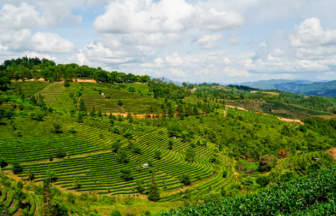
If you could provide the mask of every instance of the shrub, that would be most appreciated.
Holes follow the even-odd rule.
[[[68,193],[67,198],[68,202],[72,203],[73,205],[75,203],[76,197],[74,194],[70,193]]]
[[[265,176],[260,176],[256,179],[256,183],[263,187],[267,186],[269,183],[269,179]]]
[[[134,180],[133,179],[132,172],[130,168],[125,168],[120,171],[122,173],[121,178],[122,178],[126,181]]]
[[[115,209],[116,210],[112,210],[111,215],[112,216],[122,216],[122,215],[119,211]]]
[[[14,174],[18,174],[24,171],[23,170],[23,169],[21,165],[18,165],[20,164],[16,161],[15,160],[12,164],[13,168],[12,166],[12,170]]]
[[[185,185],[190,185],[191,183],[191,177],[187,174],[185,174],[180,177],[180,182],[184,184]]]
[[[17,182],[17,187],[21,189],[23,188],[23,184],[22,181],[18,181],[20,182]]]

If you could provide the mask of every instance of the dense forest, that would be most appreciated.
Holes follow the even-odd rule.
[[[334,182],[324,180],[335,176],[334,159],[336,121],[331,114],[333,106],[328,98],[312,97],[279,91],[255,89],[243,86],[221,86],[215,83],[191,84],[184,83],[180,86],[162,79],[150,79],[148,75],[139,76],[71,64],[57,65],[52,60],[23,58],[5,61],[1,67],[0,76],[1,87],[0,94],[0,180],[0,213],[11,215],[22,211],[21,215],[164,215],[216,215],[220,212],[230,215],[276,214],[275,208],[282,214],[300,213],[310,215],[333,211],[327,207],[333,203]],[[264,198],[278,199],[278,193],[285,194],[279,208]],[[277,117],[299,118],[303,121],[283,121]],[[303,199],[300,203],[285,198]],[[81,79],[91,79],[97,82],[85,82]],[[331,191],[321,190],[327,186]],[[309,197],[319,201],[314,203]],[[316,187],[310,188],[314,181]]]

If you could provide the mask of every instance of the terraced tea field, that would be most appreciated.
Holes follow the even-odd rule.
[[[213,164],[208,161],[213,154],[213,149],[196,145],[195,152],[195,160],[191,163],[185,160],[185,151],[189,146],[190,142],[183,142],[180,138],[174,139],[157,133],[156,128],[151,126],[139,126],[117,121],[113,127],[119,128],[119,134],[113,133],[108,119],[94,120],[88,120],[83,124],[78,123],[75,118],[58,118],[60,124],[75,128],[76,132],[71,135],[57,138],[35,139],[25,139],[0,141],[3,156],[10,162],[17,161],[22,163],[23,173],[18,176],[28,181],[27,173],[29,168],[34,174],[36,183],[46,178],[46,170],[52,170],[56,172],[55,185],[74,191],[73,180],[78,178],[82,187],[76,190],[80,192],[93,191],[103,194],[137,194],[136,181],[141,180],[146,184],[151,182],[153,173],[157,184],[163,193],[163,201],[172,201],[181,199],[177,194],[180,189],[184,187],[179,178],[182,175],[189,175],[193,186],[193,194],[201,193],[210,185],[217,190],[226,185],[232,184],[232,159],[224,156],[220,159],[223,166],[216,173]],[[112,152],[111,144],[120,139],[121,147],[127,153],[130,161],[122,164],[118,159],[118,154]],[[132,132],[131,142],[140,146],[142,154],[134,153],[129,146],[129,141],[122,135],[126,132]],[[125,181],[120,175],[123,168],[129,168],[133,174],[133,180]],[[57,159],[57,154],[60,150],[68,154],[62,159]],[[152,164],[151,168],[140,168],[142,164],[149,162]],[[228,170],[229,174],[225,180],[221,176],[224,170]],[[161,159],[155,159],[155,151],[161,151]],[[169,140],[174,142],[172,151],[167,148]],[[206,179],[206,183],[198,183]],[[54,161],[48,161],[51,157]],[[149,189],[145,185],[145,190]]]
[[[43,100],[47,106],[49,106],[53,104],[56,100],[59,95],[61,95],[61,94],[65,88],[63,83],[52,83],[44,88],[43,90],[39,92],[44,98]]]

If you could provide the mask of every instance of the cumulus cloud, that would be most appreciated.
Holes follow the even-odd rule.
[[[179,32],[189,28],[205,29],[215,31],[238,28],[244,24],[244,17],[239,13],[231,11],[218,11],[214,8],[207,10],[201,7],[192,5],[183,0],[162,0],[156,3],[149,0],[125,1],[127,0],[117,0],[108,3],[104,14],[97,17],[94,23],[94,27],[100,32],[119,33],[142,32],[152,33],[153,32]]]
[[[179,56],[177,52],[174,52],[171,56],[167,56],[165,57],[165,61],[171,65],[172,66],[179,66],[183,64],[183,62],[181,58]]]
[[[212,35],[204,35],[199,38],[198,37],[197,44],[203,49],[207,49],[216,48],[220,46],[222,41],[222,34],[214,34]]]
[[[46,18],[41,16],[41,15],[35,8],[35,6],[26,4],[27,3],[22,3],[19,7],[15,7],[14,5],[5,4],[0,11],[0,24],[1,22],[0,28],[3,29],[21,29],[26,28],[43,27],[47,27],[49,23],[49,22]]]
[[[34,34],[31,33],[31,30],[25,29],[17,31],[8,31],[0,33],[0,46],[8,52],[19,52],[26,51],[44,53],[70,53],[76,50],[76,46],[71,42],[67,40],[56,34],[47,32],[38,32]]]
[[[94,23],[94,27],[99,31],[104,32],[117,33],[140,32],[175,32],[183,30],[185,27],[184,21],[190,17],[194,12],[194,7],[183,0],[163,0],[157,3],[153,3],[152,1],[142,0],[135,1],[119,0],[110,2],[107,6],[105,14],[98,16]]]
[[[321,26],[320,21],[318,18],[312,17],[314,18],[307,19],[300,24],[299,26],[295,26],[294,31],[294,33],[290,36],[291,44],[292,46],[297,47],[312,47],[324,45],[335,45],[336,43],[336,30],[329,29],[325,30],[323,30]]]
[[[70,1],[60,0],[58,1],[35,1],[34,4],[21,3],[20,5],[16,6],[9,4],[4,4],[0,11],[0,28],[8,30],[9,29],[13,29],[17,30],[22,29],[39,28],[54,27],[61,23],[66,25],[73,24],[81,24],[82,16],[75,16],[71,14],[71,7],[84,1],[80,0]]]
[[[197,18],[195,20],[195,26],[201,29],[205,29],[213,31],[225,30],[230,30],[235,29],[244,25],[245,21],[244,17],[240,14],[236,12],[231,11],[225,12],[227,11],[217,11],[217,9],[213,8],[212,8],[208,11],[203,11],[202,13],[198,14]]]

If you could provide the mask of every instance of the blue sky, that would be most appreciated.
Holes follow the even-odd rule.
[[[128,73],[145,74],[155,77],[166,77],[173,80],[196,82],[219,82],[224,83],[274,79],[292,79],[331,80],[336,79],[336,17],[335,13],[336,1],[332,0],[188,0],[113,0],[109,1],[95,0],[61,0],[55,1],[33,0],[24,1],[16,0],[0,0],[0,61],[12,58],[27,56],[53,59],[58,63],[74,63],[96,67],[101,67],[109,71],[115,70]]]

